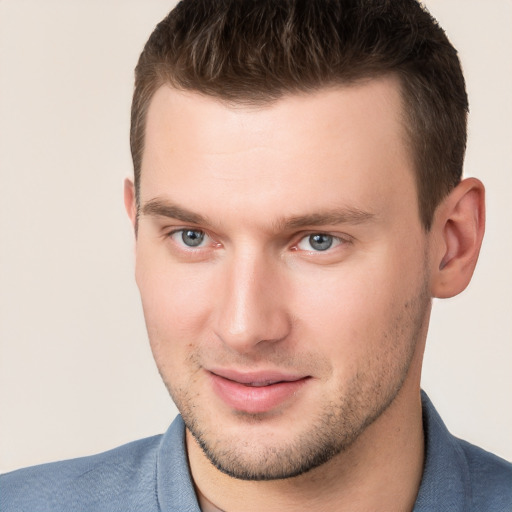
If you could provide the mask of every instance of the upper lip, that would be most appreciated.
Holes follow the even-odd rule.
[[[308,377],[308,375],[296,374],[292,374],[276,370],[242,371],[230,369],[218,369],[209,369],[210,373],[229,380],[243,384],[270,384],[280,382],[291,382],[300,380]]]

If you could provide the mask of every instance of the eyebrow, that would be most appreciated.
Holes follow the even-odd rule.
[[[144,204],[141,210],[141,214],[148,216],[161,216],[183,221],[184,222],[196,224],[210,224],[206,217],[196,213],[177,205],[161,199],[155,198]]]
[[[285,230],[290,229],[296,229],[311,226],[333,225],[346,224],[361,224],[369,221],[375,218],[376,214],[355,208],[343,207],[316,213],[294,216],[278,221],[277,226],[281,229]]]
[[[328,225],[351,224],[360,224],[368,222],[377,216],[373,213],[351,207],[342,207],[309,214],[288,217],[277,220],[273,225],[276,231],[283,231],[308,227]],[[160,216],[179,220],[183,222],[201,225],[212,225],[208,218],[178,205],[163,199],[155,198],[144,204],[141,209],[142,214],[148,216]]]

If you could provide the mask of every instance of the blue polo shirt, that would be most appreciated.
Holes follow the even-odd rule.
[[[181,416],[177,416],[165,434],[137,441],[98,455],[26,468],[0,476],[0,512],[70,512],[74,511],[93,512],[200,512],[188,466],[185,444],[185,428]],[[414,512],[448,511],[453,512],[512,512],[512,464],[453,436],[449,433],[427,396],[422,393],[423,415],[426,446],[425,466]]]

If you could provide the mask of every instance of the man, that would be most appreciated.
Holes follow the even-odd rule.
[[[415,1],[189,1],[182,2],[153,32],[138,63],[132,111],[131,141],[135,178],[125,184],[125,203],[136,234],[136,274],[152,349],[159,371],[181,413],[165,435],[140,441],[97,456],[33,468],[5,475],[1,482],[0,510],[365,510],[511,510],[512,469],[509,463],[449,435],[426,395],[420,395],[420,375],[432,298],[460,294],[472,277],[484,231],[484,186],[476,179],[461,180],[466,134],[467,98],[456,52],[430,16]]]

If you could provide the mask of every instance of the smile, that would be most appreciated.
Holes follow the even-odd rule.
[[[208,371],[214,393],[229,407],[237,411],[253,414],[268,412],[287,404],[295,398],[298,392],[311,378],[310,376],[287,375],[274,372],[242,373],[226,370]]]
[[[272,385],[283,381],[269,381],[267,382],[255,382],[243,384],[246,386],[253,387],[260,387]]]

